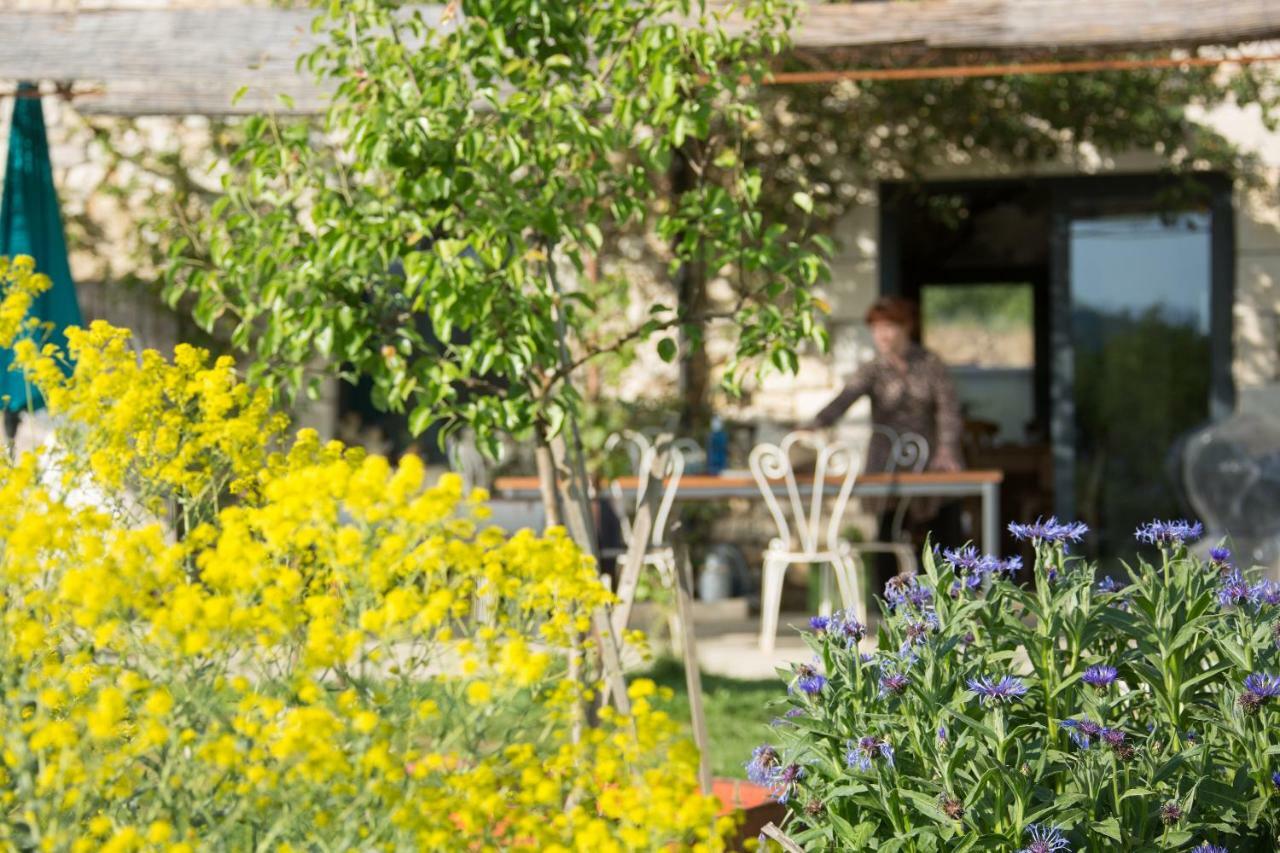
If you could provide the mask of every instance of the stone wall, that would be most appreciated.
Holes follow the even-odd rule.
[[[172,191],[174,180],[183,180],[211,193],[217,191],[222,171],[212,153],[218,126],[201,116],[120,118],[83,116],[66,100],[51,95],[42,99],[52,165],[67,238],[71,269],[85,322],[101,319],[132,330],[138,347],[170,352],[177,342],[199,340],[199,330],[186,314],[169,308],[161,298],[162,258],[157,249],[161,235],[154,233],[156,213],[151,203],[154,194]],[[319,401],[299,404],[296,415],[299,424],[316,428],[326,437],[335,433],[336,385],[329,383]],[[13,102],[0,100],[0,163],[6,155]]]

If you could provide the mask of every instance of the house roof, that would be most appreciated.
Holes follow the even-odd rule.
[[[69,12],[0,12],[0,78],[74,82],[88,89],[76,106],[84,112],[132,114],[225,114],[280,109],[279,93],[291,97],[295,113],[317,112],[325,99],[306,72],[296,70],[296,59],[314,44],[309,25],[312,11],[265,6],[222,8],[106,9]],[[809,66],[842,67],[935,61],[938,55],[980,52],[984,58],[1087,52],[1091,54],[1208,45],[1232,45],[1280,36],[1280,0],[1234,0],[1228,3],[1207,3],[1202,0],[875,0],[871,2],[807,3],[792,42]],[[439,19],[443,5],[422,5],[428,20]],[[246,84],[250,87],[236,106],[230,104],[234,93]]]

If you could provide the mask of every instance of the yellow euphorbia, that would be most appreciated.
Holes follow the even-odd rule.
[[[0,346],[17,342],[19,364],[44,395],[58,425],[56,446],[0,465],[0,846],[63,850],[357,849],[362,850],[578,850],[723,849],[716,802],[696,792],[696,757],[671,720],[649,704],[652,684],[633,685],[633,714],[602,713],[600,726],[573,737],[582,698],[599,688],[567,680],[564,651],[609,597],[591,563],[561,529],[511,534],[484,527],[484,493],[464,494],[457,476],[431,477],[414,457],[395,465],[302,430],[291,440],[266,396],[240,382],[230,361],[184,345],[168,360],[153,351],[135,355],[127,332],[102,324],[69,332],[70,353],[41,348],[22,314],[45,283],[27,258],[0,263]]]

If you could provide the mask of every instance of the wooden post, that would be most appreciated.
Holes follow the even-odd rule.
[[[618,576],[615,593],[618,600],[612,615],[612,628],[619,641],[628,623],[638,585],[644,565],[644,561],[652,536],[654,520],[660,497],[660,483],[651,478],[644,491],[646,498],[637,509],[631,525],[631,539]]]
[[[693,592],[692,569],[687,546],[681,542],[674,546],[676,560],[674,586],[678,616],[681,624],[680,637],[682,656],[684,663],[694,740],[699,752],[699,781],[704,794],[712,793],[712,778],[710,762],[710,745],[703,705],[701,674],[697,655],[693,608]]]
[[[610,696],[619,712],[629,715],[630,709],[617,641],[606,609],[598,609],[592,616],[592,632],[600,657],[600,663],[605,683],[605,695]],[[594,531],[594,520],[590,510],[590,499],[582,482],[570,470],[562,480],[566,496],[563,509],[565,522],[570,534],[580,547],[599,561],[599,554]],[[551,440],[551,448],[561,472],[566,470],[568,459],[566,444],[562,435]]]

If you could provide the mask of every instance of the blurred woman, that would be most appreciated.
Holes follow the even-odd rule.
[[[928,469],[936,471],[957,471],[963,467],[961,445],[963,424],[955,387],[941,359],[913,340],[917,325],[916,305],[907,299],[883,297],[873,302],[866,315],[877,355],[857,368],[838,395],[814,417],[811,427],[830,427],[863,395],[871,399],[871,422],[891,428],[900,435],[912,431],[927,440],[929,449]],[[963,537],[959,522],[959,503],[952,502],[939,509],[937,501],[914,500],[907,513],[912,527],[923,533],[932,529],[935,541],[958,546]],[[872,440],[864,470],[868,472],[886,471],[890,448],[885,440]],[[888,537],[889,512],[881,515],[881,539]]]

